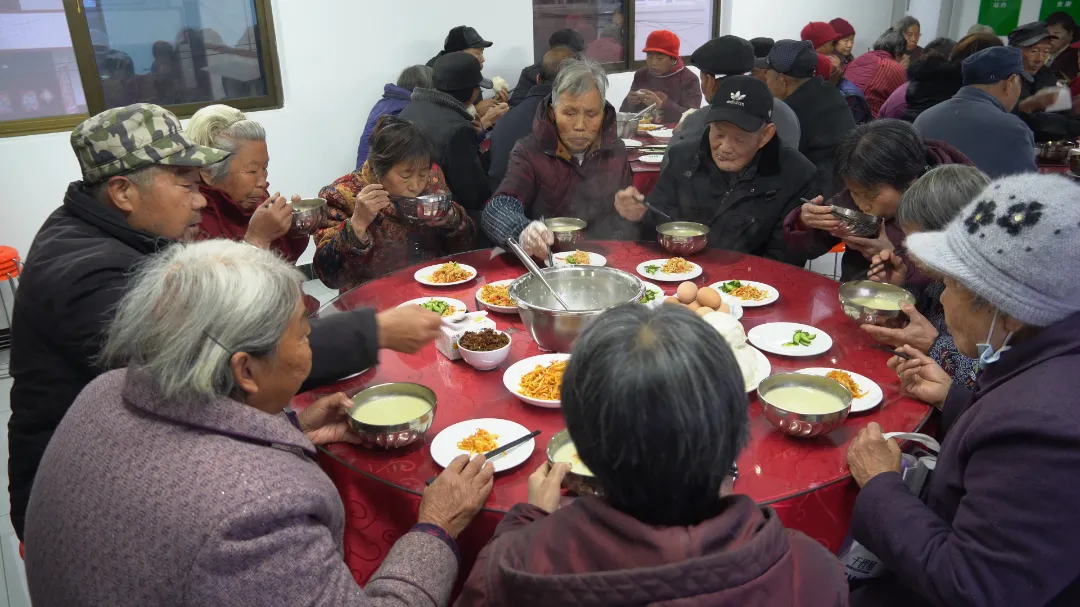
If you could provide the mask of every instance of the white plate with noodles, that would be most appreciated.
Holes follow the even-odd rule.
[[[668,282],[681,282],[691,280],[698,277],[702,274],[702,268],[698,265],[681,258],[671,258],[646,261],[638,265],[636,270],[639,275],[650,279]],[[677,264],[680,260],[688,266],[689,270],[677,273],[672,266]]]
[[[415,272],[414,279],[424,285],[438,287],[459,285],[474,279],[477,275],[476,269],[470,266],[453,262],[444,263],[423,268]]]
[[[442,297],[424,297],[405,302],[396,307],[404,307],[414,305],[422,307],[438,314],[443,317],[447,317],[460,312],[469,312],[465,303],[455,299]]]
[[[643,163],[650,164],[661,164],[664,159],[664,154],[646,154],[640,156],[637,160]]]
[[[430,444],[430,452],[436,463],[444,468],[455,458],[464,454],[476,455],[486,453],[529,434],[529,430],[516,422],[494,418],[483,418],[460,422],[452,425],[439,432]],[[495,456],[491,461],[495,472],[502,472],[518,466],[528,460],[535,448],[535,438],[530,440],[502,454]]]
[[[780,297],[779,291],[773,287],[764,283],[754,281],[729,279],[720,281],[709,286],[719,292],[723,298],[737,303],[744,308],[766,306],[776,302]]]
[[[655,308],[659,307],[663,304],[666,297],[664,290],[658,286],[648,282],[642,281],[646,289],[646,293],[639,302],[640,303],[649,307],[650,308]]]
[[[504,386],[518,398],[525,402],[536,406],[548,408],[559,408],[561,404],[560,392],[562,375],[570,355],[561,353],[534,356],[516,363],[507,369],[503,376]]]
[[[876,382],[864,376],[846,370],[831,368],[808,368],[796,371],[797,373],[829,377],[852,391],[853,397],[850,413],[858,413],[868,411],[878,406],[883,401],[883,390]],[[854,383],[854,388],[848,384],[848,379]],[[831,377],[828,374],[844,374]]]
[[[607,261],[605,257],[599,254],[579,250],[563,252],[554,254],[553,257],[555,263],[555,267],[580,266],[586,266],[603,267],[607,265]]]
[[[507,279],[488,283],[477,290],[475,295],[478,305],[490,311],[502,313],[517,313],[518,309],[505,291],[516,279]],[[492,303],[485,298],[485,294],[490,297],[491,290],[498,290],[496,294],[505,297],[510,301],[511,305],[507,306],[500,303]]]

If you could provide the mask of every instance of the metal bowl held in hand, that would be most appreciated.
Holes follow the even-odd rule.
[[[1055,141],[1051,142],[1044,142],[1036,144],[1036,159],[1040,162],[1050,164],[1063,164],[1067,161],[1071,149],[1075,147],[1075,142],[1071,141]]]
[[[428,224],[443,219],[448,215],[453,205],[452,194],[433,194],[414,198],[399,196],[390,196],[398,213],[411,223]]]
[[[563,479],[562,486],[571,492],[580,495],[594,495],[598,497],[604,497],[604,491],[594,476],[577,473],[573,471],[573,461],[572,468]],[[549,441],[546,451],[547,460],[553,467],[555,463],[554,457],[561,448],[572,441],[567,429],[563,429],[555,434]]]
[[[379,447],[389,449],[403,447],[414,442],[426,433],[432,427],[437,407],[437,398],[433,391],[420,384],[403,382],[384,384],[367,388],[356,394],[352,399],[357,406],[376,399],[391,396],[407,396],[416,397],[430,404],[431,408],[427,413],[404,423],[391,425],[376,425],[362,422],[350,416],[349,421],[351,427],[363,440],[363,445],[370,448]]]
[[[292,203],[292,224],[288,236],[311,236],[328,221],[328,212],[327,201],[322,198],[311,198]]]
[[[632,139],[636,136],[638,128],[640,124],[640,118],[638,118],[636,113],[624,112],[619,112],[617,115],[617,128],[619,137],[623,139]]]
[[[552,232],[554,236],[554,243],[552,249],[557,252],[567,251],[575,249],[577,244],[585,240],[585,230],[588,224],[582,220],[574,218],[566,218],[560,217],[556,218],[545,219],[545,223]]]
[[[676,256],[685,257],[703,250],[707,245],[707,239],[710,228],[703,224],[691,222],[669,222],[657,226],[657,241],[664,250]]]
[[[908,318],[900,309],[900,302],[915,306],[916,297],[903,288],[889,284],[866,280],[843,283],[839,290],[839,298],[846,315],[860,325],[867,324],[892,328],[901,328],[906,325]]]
[[[517,304],[519,314],[527,330],[540,348],[548,351],[569,353],[579,334],[603,312],[616,306],[636,302],[645,294],[644,282],[631,274],[609,267],[573,267],[543,268],[540,272],[557,293],[566,301],[571,310],[563,310],[551,292],[531,273],[519,277],[509,286],[509,295]]]
[[[808,438],[827,434],[841,425],[849,414],[853,397],[850,391],[839,383],[826,377],[794,373],[772,375],[762,381],[758,388],[758,398],[767,420],[782,432],[791,436]],[[844,408],[833,412],[822,414],[807,414],[790,411],[769,401],[769,392],[778,388],[790,386],[804,387],[818,390],[839,399]]]
[[[870,238],[878,235],[880,226],[880,218],[855,210],[843,207],[833,206],[831,209],[831,214],[841,220],[848,228],[853,236],[865,238]]]

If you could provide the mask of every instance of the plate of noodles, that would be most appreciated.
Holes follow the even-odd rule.
[[[527,403],[541,407],[556,408],[561,407],[561,383],[563,374],[570,357],[570,354],[547,354],[536,356],[517,362],[506,370],[503,377],[504,386],[517,397]]]
[[[508,291],[509,286],[517,279],[506,279],[508,280],[495,281],[481,287],[477,290],[475,296],[478,304],[487,310],[502,313],[517,313],[518,310],[516,305],[510,297]]]
[[[569,252],[554,253],[553,258],[555,263],[555,267],[576,266],[591,266],[602,267],[606,266],[606,258],[596,253],[592,253],[579,250]]]
[[[436,463],[445,468],[455,458],[463,454],[477,455],[489,452],[502,445],[527,435],[531,432],[522,425],[508,420],[493,418],[484,418],[460,422],[443,429],[430,443],[430,452]],[[529,459],[535,448],[535,440],[532,439],[497,456],[491,460],[495,473],[511,469],[522,464]]]
[[[739,304],[744,308],[766,306],[776,302],[780,296],[779,291],[773,287],[764,283],[746,280],[737,280],[731,279],[714,283],[711,287],[721,293],[722,297]]]
[[[647,261],[638,265],[636,269],[638,274],[647,278],[659,281],[674,282],[688,281],[701,276],[703,270],[700,266],[681,257]]]
[[[414,274],[414,280],[428,286],[450,286],[462,284],[474,279],[477,275],[476,269],[470,266],[453,262],[426,267],[419,270]]]
[[[848,371],[831,368],[809,368],[796,371],[797,373],[827,377],[836,381],[852,392],[853,398],[850,413],[857,413],[871,410],[879,405],[883,399],[883,391],[877,383],[864,376]]]

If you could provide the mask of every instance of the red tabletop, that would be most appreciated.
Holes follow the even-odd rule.
[[[782,297],[774,305],[747,309],[742,321],[747,330],[765,322],[788,321],[805,323],[827,332],[835,341],[831,351],[813,358],[790,358],[768,355],[775,373],[810,367],[838,367],[870,377],[884,389],[884,402],[868,414],[851,416],[840,429],[817,439],[796,439],[780,433],[764,419],[760,405],[752,397],[749,442],[737,462],[741,473],[735,489],[763,504],[773,504],[785,525],[805,531],[835,551],[847,530],[855,491],[845,460],[846,446],[864,425],[875,420],[887,431],[916,431],[929,418],[930,407],[901,395],[897,378],[885,365],[887,355],[870,347],[875,343],[843,314],[838,298],[838,282],[779,262],[710,248],[691,259],[704,268],[699,286],[730,279],[749,279],[764,282],[778,289]],[[430,456],[428,444],[440,430],[460,421],[484,417],[504,418],[543,432],[526,464],[498,475],[485,509],[494,517],[484,525],[487,538],[502,512],[527,498],[527,476],[544,461],[547,440],[564,426],[560,411],[534,407],[517,400],[502,384],[503,371],[517,361],[541,353],[516,315],[490,314],[500,329],[513,334],[512,355],[496,370],[480,373],[462,361],[450,362],[430,345],[414,356],[382,350],[378,367],[320,391],[297,396],[294,405],[301,408],[320,395],[342,390],[352,395],[366,386],[401,381],[422,383],[438,395],[438,410],[431,430],[416,444],[399,450],[375,451],[343,444],[331,445],[324,451],[335,460],[323,463],[345,496],[347,512],[364,521],[353,540],[365,542],[364,566],[346,556],[359,580],[364,582],[378,563],[368,558],[389,548],[370,545],[393,540],[410,527],[425,480],[441,471]],[[493,258],[491,249],[459,255],[452,259],[477,268],[477,280],[456,287],[436,288],[421,285],[412,278],[416,268],[406,269],[360,286],[322,308],[322,316],[362,307],[384,310],[416,297],[440,295],[459,299],[476,310],[475,292],[485,283],[520,276],[525,268],[509,252]],[[642,261],[668,257],[655,243],[589,242],[582,249],[606,255],[609,265],[630,272]],[[357,491],[358,481],[367,492],[380,492],[379,500]],[[677,285],[660,285],[670,295]],[[410,496],[395,506],[387,501]],[[375,530],[382,539],[370,537]],[[474,539],[481,546],[484,537]]]

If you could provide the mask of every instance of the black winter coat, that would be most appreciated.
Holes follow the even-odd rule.
[[[815,75],[784,100],[798,117],[802,133],[798,150],[818,168],[822,195],[827,199],[842,189],[844,184],[835,176],[835,152],[844,136],[855,128],[855,121],[843,94],[836,88]]]
[[[510,155],[517,142],[532,133],[534,119],[541,104],[551,92],[552,87],[549,83],[540,85],[533,85],[524,99],[499,119],[491,134],[490,163],[489,175],[492,191],[497,190],[507,171]]]
[[[541,72],[541,68],[539,64],[535,64],[522,69],[519,80],[512,92],[507,104],[512,108],[519,105],[530,95],[532,87],[536,86],[538,77]]]

